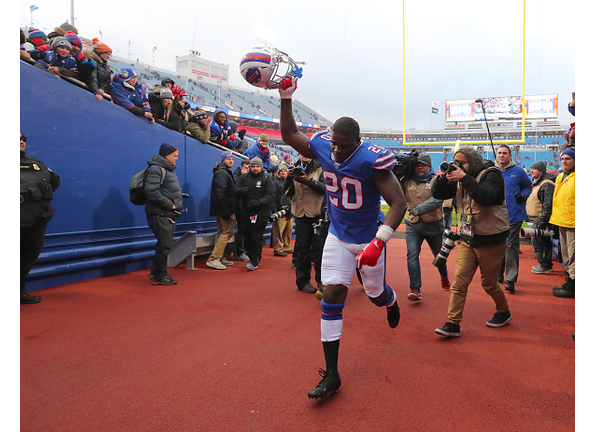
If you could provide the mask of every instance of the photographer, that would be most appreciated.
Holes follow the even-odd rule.
[[[296,284],[298,289],[306,293],[316,293],[316,288],[310,283],[312,262],[314,266],[315,278],[319,289],[321,286],[321,260],[323,247],[326,235],[315,235],[313,225],[322,218],[322,209],[326,188],[322,176],[322,169],[318,161],[304,156],[300,154],[299,157],[301,166],[297,166],[289,168],[286,185],[287,189],[287,195],[295,198],[290,209],[295,218],[295,230],[296,234],[295,251]]]
[[[420,154],[417,159],[413,175],[405,176],[401,184],[407,202],[406,227],[407,263],[411,292],[407,295],[410,301],[422,301],[421,288],[422,284],[421,269],[419,258],[423,241],[426,241],[435,257],[439,253],[442,243],[442,234],[444,229],[443,220],[443,200],[432,197],[430,186],[431,181],[436,175],[431,165],[431,157],[427,154]],[[445,290],[450,290],[450,283],[448,279],[447,262],[443,261],[438,268],[441,279],[441,287]]]
[[[288,176],[288,167],[284,164],[280,164],[277,171],[277,175],[272,177],[272,181],[275,186],[275,205],[273,211],[275,216],[279,212],[286,212],[282,215],[279,215],[273,219],[272,232],[271,238],[274,256],[285,257],[293,253],[290,242],[293,229],[293,218],[290,209],[290,199],[286,193],[285,183]]]
[[[540,160],[531,165],[533,189],[526,202],[526,209],[529,222],[533,222],[533,228],[543,230],[551,227],[548,222],[552,212],[553,195],[555,187],[555,175],[546,172],[546,164]],[[533,266],[531,272],[537,274],[546,274],[551,272],[553,267],[552,258],[552,240],[550,236],[533,236],[531,240],[539,266]]]
[[[472,147],[463,147],[455,153],[451,171],[446,173],[442,172],[434,180],[431,188],[432,196],[439,199],[447,199],[455,197],[458,208],[460,233],[461,238],[456,255],[455,275],[452,283],[448,311],[448,320],[442,328],[434,329],[437,334],[447,337],[459,337],[462,318],[469,286],[477,269],[480,268],[482,288],[493,298],[496,310],[492,319],[486,322],[487,326],[496,328],[506,326],[512,318],[505,294],[497,280],[505,255],[506,241],[509,231],[509,222],[505,199],[505,185],[502,173],[497,169],[492,161],[484,160]]]

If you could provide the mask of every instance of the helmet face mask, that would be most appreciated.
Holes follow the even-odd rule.
[[[276,89],[280,88],[281,82],[287,75],[294,75],[301,77],[301,68],[297,67],[296,63],[286,54],[274,48],[268,47],[255,47],[242,57],[240,64],[240,72],[244,79],[250,84],[260,88],[269,89]]]

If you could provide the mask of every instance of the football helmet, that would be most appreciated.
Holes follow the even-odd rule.
[[[272,47],[255,47],[242,57],[240,64],[240,72],[244,79],[250,84],[260,88],[269,89],[277,89],[281,86],[281,81],[286,77],[291,75],[302,78],[302,68],[297,66],[296,62],[285,53]]]

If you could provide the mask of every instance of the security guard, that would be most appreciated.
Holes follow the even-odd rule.
[[[31,269],[35,263],[43,247],[46,228],[54,213],[54,209],[50,203],[53,197],[53,192],[60,186],[60,177],[44,164],[35,158],[25,154],[26,138],[21,132],[20,141],[20,280],[21,304],[31,304],[40,302],[42,297],[28,295],[25,290],[25,281]]]

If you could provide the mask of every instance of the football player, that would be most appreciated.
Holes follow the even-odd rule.
[[[279,90],[281,101],[280,127],[283,141],[290,145],[304,156],[317,159],[323,168],[327,192],[328,210],[331,222],[323,253],[322,270],[323,298],[322,302],[321,335],[326,365],[326,370],[319,369],[322,379],[316,387],[307,394],[311,398],[322,398],[339,389],[341,381],[338,371],[338,353],[343,324],[342,314],[350,283],[356,270],[359,269],[365,292],[373,303],[380,307],[386,307],[388,322],[392,329],[399,324],[400,314],[395,292],[385,283],[385,246],[403,219],[406,209],[405,197],[392,171],[397,160],[391,151],[361,140],[359,126],[353,118],[341,117],[334,124],[331,132],[320,132],[311,138],[300,132],[293,117],[292,104],[292,95],[297,86],[297,77],[289,75],[283,80]],[[391,206],[383,223],[378,230],[378,217],[381,196]]]

